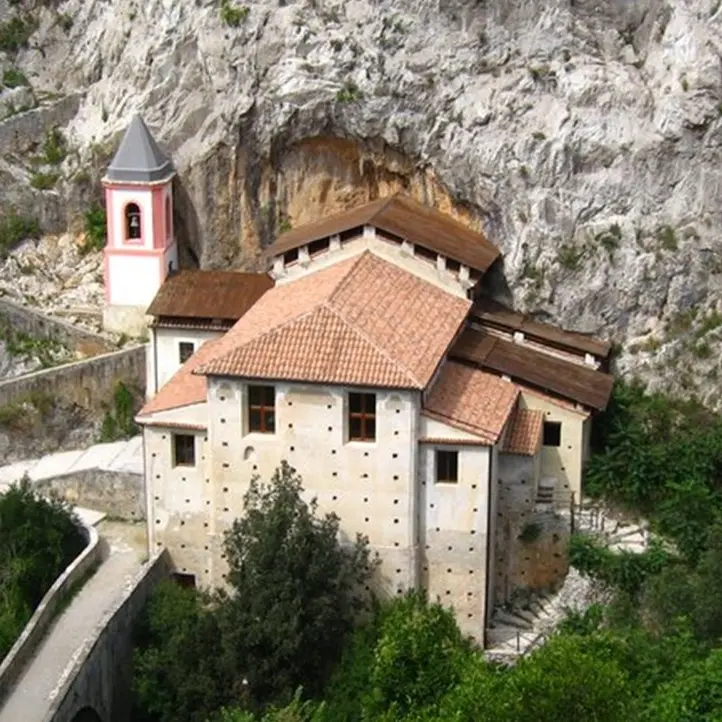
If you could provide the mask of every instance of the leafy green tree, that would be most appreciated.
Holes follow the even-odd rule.
[[[171,581],[164,581],[154,590],[136,631],[136,645],[133,662],[134,720],[141,722],[148,720],[163,722],[204,722],[218,709],[232,701],[232,680],[221,659],[220,634],[215,613],[210,599],[193,589],[185,589]]]
[[[245,512],[225,535],[224,550],[230,567],[227,577],[231,590],[220,606],[220,620],[225,660],[237,683],[243,682],[243,691],[254,704],[288,701],[300,685],[311,694],[319,692],[339,658],[356,616],[363,609],[366,596],[364,589],[373,570],[366,539],[358,537],[354,545],[339,545],[339,519],[334,513],[318,517],[316,499],[307,503],[302,497],[302,480],[284,460],[267,486],[254,477],[244,499]]]
[[[661,686],[642,718],[644,722],[719,722],[722,718],[722,650],[714,650],[706,659],[684,667],[671,682]]]
[[[382,614],[379,636],[375,648],[369,676],[370,688],[365,716],[371,720],[385,710],[392,709],[401,714],[433,705],[459,681],[462,667],[469,649],[464,641],[451,611],[437,603],[428,604],[423,593],[410,591],[405,597],[390,604]]]

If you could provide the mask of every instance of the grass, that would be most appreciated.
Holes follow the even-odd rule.
[[[709,343],[705,341],[699,341],[692,349],[694,356],[700,359],[705,359],[709,358],[712,354],[712,350]]]
[[[51,395],[43,392],[31,392],[18,397],[13,402],[0,406],[0,427],[6,428],[17,431],[27,431],[35,425],[38,414],[42,420],[54,407],[57,400]]]
[[[595,239],[611,256],[620,244],[622,236],[622,232],[618,223],[613,223],[607,231],[603,231],[595,236]]]
[[[678,248],[677,238],[674,229],[668,225],[664,225],[658,228],[655,235],[662,249],[668,251],[676,251]]]
[[[44,173],[46,172],[35,172],[31,178],[30,182],[32,187],[41,190],[49,190],[53,188],[60,177],[58,173],[52,172]]]
[[[336,95],[336,100],[341,103],[348,103],[357,101],[362,97],[363,93],[353,81],[347,81],[338,91]]]
[[[695,331],[694,335],[696,339],[700,339],[708,333],[721,326],[722,326],[722,314],[715,310],[714,309],[711,313],[704,317]]]
[[[28,14],[21,16],[14,16],[7,20],[0,23],[0,51],[8,53],[16,53],[22,48],[26,47],[31,36],[35,30],[37,25],[35,20]]]
[[[4,71],[2,78],[2,83],[5,87],[10,89],[30,85],[25,75],[21,71],[16,68],[11,68]]]
[[[44,162],[50,165],[58,165],[67,157],[67,145],[64,137],[61,131],[57,128],[53,128],[46,133],[44,144]]]
[[[249,7],[245,5],[237,5],[228,0],[222,0],[220,8],[220,14],[222,22],[230,27],[239,27],[248,18],[250,11]]]
[[[12,210],[4,216],[0,216],[0,258],[6,257],[8,251],[14,247],[21,241],[29,238],[34,239],[38,239],[41,235],[39,223],[36,219],[21,215]]]
[[[578,247],[572,244],[567,243],[560,246],[557,255],[557,262],[564,268],[571,271],[576,270],[580,267],[584,254],[584,249]]]
[[[96,202],[83,214],[85,236],[83,244],[79,248],[80,255],[84,256],[92,252],[102,250],[105,246],[107,238],[106,233],[107,224],[106,221],[106,211],[100,204]]]

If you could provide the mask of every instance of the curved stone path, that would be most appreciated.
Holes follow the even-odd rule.
[[[0,722],[43,722],[65,674],[83,645],[125,592],[145,560],[147,550],[144,524],[101,521],[98,525],[101,542],[107,546],[104,561],[91,578],[87,580],[66,609],[59,615],[39,646],[31,662],[25,669],[17,684],[0,710]]]

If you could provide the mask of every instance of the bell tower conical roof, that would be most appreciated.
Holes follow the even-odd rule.
[[[107,170],[105,180],[112,182],[154,183],[170,179],[175,171],[171,161],[160,148],[140,115],[135,115],[130,123],[114,157]]]

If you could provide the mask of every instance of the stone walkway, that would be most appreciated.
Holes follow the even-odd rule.
[[[96,445],[83,449],[46,455],[38,459],[26,460],[0,467],[0,491],[6,486],[21,479],[26,473],[31,481],[39,481],[77,472],[95,469],[120,472],[143,474],[142,437],[137,435],[129,440]]]
[[[497,609],[487,632],[487,647],[485,654],[488,659],[506,663],[512,662],[543,643],[565,617],[570,609],[581,613],[594,602],[599,593],[592,579],[582,576],[575,568],[571,568],[559,590],[553,594],[540,595],[521,608],[511,610]],[[649,547],[649,533],[645,524],[626,524],[614,518],[602,509],[589,507],[577,512],[575,517],[576,531],[587,533],[604,541],[609,549],[619,552],[641,553]]]
[[[26,669],[0,712],[0,722],[42,722],[72,660],[80,651],[84,642],[112,609],[130,584],[145,560],[146,548],[144,525],[104,521],[98,525],[99,535],[108,544],[107,557],[91,578],[87,580],[67,608],[61,613],[40,644],[30,665]]]

